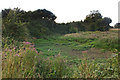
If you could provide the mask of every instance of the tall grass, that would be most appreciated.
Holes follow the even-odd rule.
[[[74,41],[80,43],[81,43],[82,46],[82,43],[84,48],[84,45],[89,47],[88,44],[89,46],[90,44],[90,48],[95,47],[96,48],[100,48],[108,50],[113,51],[117,49],[118,49],[119,45],[118,44],[118,32],[114,31],[102,32],[97,31],[93,32],[89,31],[87,32],[83,32],[77,33],[67,34],[63,37],[61,38],[65,40]]]
[[[58,54],[59,55],[57,55],[54,57],[50,57],[46,59],[42,58],[40,58],[38,63],[36,65],[36,77],[38,78],[42,78],[40,77],[45,78],[62,78],[66,76],[68,71],[67,68],[66,61],[63,57]]]
[[[98,63],[94,60],[90,61],[86,59],[88,58],[84,58],[81,63],[78,67],[78,69],[74,71],[73,76],[73,78],[99,78],[97,79],[102,78],[118,78],[119,80],[119,67],[118,58],[118,54],[113,54],[115,55],[111,58],[106,60],[108,61],[105,63]]]
[[[46,57],[44,57],[44,53],[40,51],[38,52],[35,47],[35,45],[29,42],[18,42],[14,40],[7,38],[3,38],[2,53],[2,77],[5,78],[119,78],[119,64],[118,60],[119,60],[118,54],[118,50],[116,50],[117,46],[117,38],[114,36],[113,35],[111,36],[116,38],[111,39],[111,37],[109,38],[110,35],[109,35],[106,37],[100,37],[97,39],[90,39],[96,35],[92,36],[94,34],[98,34],[97,32],[95,33],[96,32],[92,33],[91,31],[91,38],[89,34],[89,38],[86,39],[85,37],[78,38],[74,37],[75,38],[69,37],[71,38],[66,37],[61,39],[59,41],[61,40],[61,43],[66,40],[67,43],[68,41],[72,42],[75,44],[74,42],[78,42],[79,43],[83,46],[87,46],[88,44],[89,43],[94,45],[95,47],[109,49],[113,49],[115,50],[113,56],[112,54],[111,58],[106,59],[102,60],[105,62],[100,61],[96,61],[96,59],[91,60],[86,57],[83,58],[78,60],[76,58],[76,63],[78,64],[72,64],[72,62],[73,60],[68,59],[59,54],[54,55],[50,55]],[[57,41],[55,38],[52,38],[52,39],[48,41]],[[43,40],[41,39],[36,42],[37,43],[39,43],[40,46],[41,44],[39,42]],[[100,36],[104,36],[107,34],[103,34]],[[85,54],[88,52],[82,51]],[[46,41],[43,39],[45,43],[47,40],[46,38]],[[114,34],[115,33],[111,33],[109,34]],[[87,34],[82,33],[85,35]],[[101,41],[102,43],[102,44],[100,43]],[[99,43],[96,42],[98,41]],[[75,46],[77,46],[76,44]],[[74,48],[74,45],[73,46]]]
[[[67,72],[65,64],[66,61],[59,55],[61,54],[54,56],[56,57],[48,57],[47,59],[42,57],[42,53],[38,53],[33,44],[29,42],[18,42],[14,40],[10,40],[9,38],[3,38],[2,55],[2,78],[59,78],[57,77],[62,78],[64,75],[65,77],[66,72]]]
[[[32,43],[28,42],[19,42],[12,40],[8,40],[7,38],[3,38],[3,44],[2,48],[3,46],[2,50],[3,48],[2,53],[2,77],[5,78],[23,78],[27,77],[25,78],[33,77],[36,60],[36,56],[38,55],[38,53],[34,47],[34,45]]]

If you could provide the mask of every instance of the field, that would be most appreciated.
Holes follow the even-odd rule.
[[[63,56],[69,56],[69,58],[73,58],[77,59],[78,57],[78,59],[83,57],[83,54],[87,54],[89,57],[87,58],[93,59],[98,58],[96,59],[101,58],[107,58],[111,56],[112,52],[112,51],[108,51],[110,50],[109,46],[105,45],[106,44],[107,44],[111,45],[113,51],[116,48],[117,48],[117,44],[110,44],[106,42],[106,43],[101,44],[101,42],[107,40],[112,39],[116,39],[117,41],[117,35],[118,37],[117,33],[103,32],[83,32],[79,33],[67,34],[63,36],[57,36],[47,37],[44,39],[40,39],[34,40],[36,47],[36,48],[40,53],[40,51],[46,56],[55,56],[57,54],[61,54]],[[107,49],[109,50],[106,50]]]
[[[88,32],[71,33],[73,34],[57,35],[47,36],[43,38],[39,39],[34,39],[29,42],[24,42],[22,46],[18,48],[15,47],[15,45],[21,45],[16,42],[14,42],[14,46],[11,44],[8,45],[12,47],[7,47],[7,45],[4,46],[3,51],[4,55],[3,56],[3,62],[7,62],[3,64],[3,78],[7,77],[9,78],[11,77],[16,78],[21,77],[25,77],[30,78],[28,77],[51,78],[118,78],[118,63],[117,59],[118,49],[118,33],[117,31],[113,31],[101,32],[97,31],[93,32],[87,31]],[[19,74],[17,76],[13,75],[15,74]],[[5,38],[5,44],[6,42],[8,43]],[[6,58],[6,56],[10,56]],[[9,66],[4,66],[7,65]]]
[[[118,57],[120,51],[118,43],[118,34],[119,30],[115,28],[111,29],[110,23],[112,22],[112,19],[108,17],[103,17],[103,15],[97,10],[90,11],[90,14],[86,15],[85,19],[80,21],[76,21],[64,23],[58,23],[54,20],[58,17],[50,11],[45,9],[39,9],[32,11],[26,11],[22,10],[19,8],[16,8],[12,9],[6,9],[2,10],[2,45],[2,53],[0,53],[1,56],[2,54],[2,78],[98,78],[96,79],[103,78],[115,78],[119,79],[120,69],[119,62],[120,58]]]

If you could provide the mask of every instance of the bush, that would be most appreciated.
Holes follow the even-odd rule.
[[[29,26],[28,24],[27,27],[29,31],[31,36],[34,37],[39,38],[50,34],[49,28],[45,26],[47,25],[44,25],[49,23],[45,22],[41,21],[43,20],[38,20],[30,22]],[[42,24],[42,22],[43,22],[43,23]]]
[[[69,29],[69,33],[74,33],[78,32],[78,28],[74,27],[75,26],[70,26]]]
[[[10,37],[15,39],[16,40],[23,40],[21,41],[26,40],[29,38],[29,32],[26,26],[27,26],[27,23],[22,23],[17,17],[17,16],[16,12],[15,12],[11,10],[8,15],[7,18],[3,19],[3,24],[2,29],[4,38],[5,37]]]
[[[73,78],[98,78],[96,79],[103,78],[114,78],[119,79],[119,71],[117,70],[119,70],[118,66],[119,68],[118,63],[118,54],[114,54],[114,56],[112,57],[113,58],[107,59],[107,63],[102,63],[94,61],[96,60],[90,61],[85,58],[85,59],[81,61],[83,62],[79,65],[78,70],[74,71]]]
[[[38,53],[34,47],[35,46],[31,44],[33,43],[27,42],[19,42],[5,38],[3,38],[3,44],[5,44],[1,47],[3,47],[2,50],[2,75],[3,78],[30,78],[34,77],[34,70],[36,62],[36,57],[38,54]]]
[[[95,43],[95,47],[100,48],[108,49],[111,50],[118,49],[118,38],[111,39],[107,38],[103,38],[99,40]],[[102,43],[102,44],[101,45],[101,43]]]
[[[9,38],[3,38],[2,55],[2,77],[5,78],[61,78],[65,76],[68,71],[66,67],[66,60],[62,57],[59,55],[54,56],[56,57],[51,57],[47,58],[47,59],[42,56],[41,51],[40,53],[35,49],[33,44],[29,42],[20,42],[13,40],[12,40]]]
[[[66,62],[59,54],[54,57],[51,57],[46,59],[42,58],[39,58],[39,60],[37,64],[36,65],[36,77],[41,78],[41,77],[44,78],[63,78],[66,74],[68,72],[66,66]],[[52,59],[55,58],[54,60]]]

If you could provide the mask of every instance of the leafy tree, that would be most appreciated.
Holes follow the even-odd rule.
[[[26,12],[25,11],[20,9],[21,8],[16,8],[12,9],[8,8],[10,9],[6,9],[2,10],[2,18],[6,18],[8,15],[10,11],[12,11],[16,13],[18,15],[18,14],[22,14]],[[20,16],[16,16],[18,17]]]
[[[120,28],[120,23],[117,23],[113,26],[116,28]]]
[[[29,20],[43,19],[48,19],[46,20],[54,21],[57,17],[51,12],[45,9],[40,10],[40,9],[33,11],[29,11],[25,13],[27,14],[23,16],[26,18],[28,18],[29,16]],[[28,17],[26,17],[26,16],[27,16]]]
[[[109,25],[112,21],[110,18],[106,17],[105,17],[102,19],[97,20],[96,24],[97,28],[97,30],[102,31],[108,31],[111,26]]]
[[[51,12],[45,9],[43,9],[42,11],[41,9],[42,15],[42,17],[47,18],[49,20],[53,20],[53,22],[56,18],[56,16]]]
[[[5,18],[9,13],[11,9],[6,9],[2,10],[2,18]]]
[[[18,19],[16,11],[12,10],[11,9],[5,19],[3,19],[3,23],[2,28],[3,34],[1,34],[5,37],[9,37],[19,40],[27,40],[29,36],[29,32],[26,26],[27,26],[27,23],[23,23]]]
[[[85,27],[86,25],[86,30],[94,31],[98,30],[99,31],[108,31],[111,26],[109,25],[112,21],[110,18],[106,17],[102,18],[102,17],[101,13],[97,10],[96,11],[95,10],[91,11],[92,12],[88,15],[87,15],[84,21]]]
[[[95,23],[91,23],[89,29],[89,31],[96,31],[96,27]]]
[[[98,26],[99,25],[96,25],[98,21],[98,20],[102,19],[102,17],[101,13],[97,10],[90,11],[90,14],[87,15],[83,23],[85,26],[85,30],[90,31],[96,31]]]
[[[109,25],[112,21],[110,18],[106,17],[104,17],[103,20],[103,22],[102,22],[104,26],[105,26],[104,31],[108,31],[111,26]]]
[[[101,13],[97,10],[92,10],[94,11],[90,11],[90,14],[86,16],[85,20],[83,21],[87,23],[95,22],[99,19],[102,19],[102,17]]]

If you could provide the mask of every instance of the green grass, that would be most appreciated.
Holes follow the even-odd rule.
[[[116,35],[119,35],[115,32],[113,32],[109,33],[111,32],[106,33],[98,32],[82,32],[80,33],[68,34],[63,36],[51,37],[47,37],[44,39],[40,39],[34,40],[34,42],[38,51],[40,51],[44,53],[44,55],[49,56],[53,56],[59,53],[63,56],[68,56],[72,58],[74,57],[78,57],[82,55],[82,51],[84,51],[88,50],[88,52],[91,48],[95,48],[102,53],[104,53],[110,51],[111,53],[117,49],[118,45],[118,39]],[[98,38],[95,37],[97,36],[93,36],[96,35],[100,37]],[[114,38],[110,39],[112,38],[109,37],[116,37]],[[94,55],[98,55],[97,53]],[[89,37],[84,36],[86,35]],[[104,35],[105,37],[105,38],[103,37]]]
[[[37,50],[43,52],[43,57],[49,57],[54,56],[60,54],[67,60],[67,65],[70,66],[69,69],[70,71],[75,71],[79,70],[78,66],[82,64],[83,65],[85,64],[83,63],[85,58],[87,60],[87,64],[89,64],[88,68],[89,67],[91,67],[90,64],[94,63],[97,66],[100,64],[103,64],[103,67],[107,62],[108,64],[108,59],[111,58],[112,54],[118,52],[116,51],[118,46],[117,37],[118,34],[115,32],[86,32],[82,32],[80,33],[68,34],[66,35],[54,37],[48,37],[44,39],[40,39],[34,40]],[[100,76],[101,73],[97,72],[93,74],[97,74],[98,75],[88,76],[88,74],[85,76],[81,75],[83,77],[95,77],[99,75],[100,75],[99,77],[102,77],[106,75]],[[71,75],[74,77],[77,77],[72,75],[73,74],[71,73],[68,74]],[[90,72],[88,73],[92,75],[93,73]],[[83,67],[79,69],[83,69]],[[70,70],[71,67],[72,70]],[[91,66],[93,67],[95,66]],[[97,69],[99,68],[95,68]],[[75,74],[76,75],[76,71]],[[89,72],[85,72],[87,73]],[[79,76],[80,78],[80,74]],[[114,37],[116,38],[113,38]],[[92,68],[91,69],[92,71]],[[77,76],[78,77],[78,74]]]
[[[13,76],[16,72],[17,74],[17,70],[16,69],[10,66],[3,68],[3,73],[4,73],[3,77],[11,78],[9,77],[15,78],[21,76],[21,77],[25,77],[50,78],[118,78],[118,60],[117,62],[118,54],[118,49],[117,47],[118,43],[117,41],[118,37],[118,33],[114,31],[108,32],[101,32],[95,31],[97,32],[85,32],[75,33],[63,35],[47,36],[43,38],[39,39],[35,39],[30,43],[34,43],[35,46],[31,48],[29,44],[25,46],[24,47],[23,43],[17,43],[13,44],[12,42],[14,41],[6,41],[4,42],[3,53],[5,56],[6,52],[6,47],[7,49],[7,54],[10,56],[7,56],[7,61],[5,58],[4,62],[6,62],[17,67],[19,70],[19,74],[20,72],[23,73],[18,75],[20,76]],[[16,56],[14,56],[18,51],[18,55],[22,53],[23,60],[22,58],[21,61],[19,56],[17,60],[16,60]],[[14,46],[19,46],[14,52]],[[11,48],[13,51],[13,53],[10,52]],[[25,54],[26,52],[30,54],[26,55]],[[19,63],[22,61],[23,65]],[[9,72],[10,69],[11,71],[11,73],[7,73]],[[36,50],[32,52],[32,49]],[[3,64],[4,66],[9,64]],[[35,59],[32,62],[31,60]],[[30,60],[31,63],[29,63]],[[26,71],[26,72],[24,71],[25,69]],[[12,47],[7,47],[10,46]],[[9,55],[12,54],[14,55]],[[5,57],[4,55],[3,58]],[[16,61],[14,62],[15,59]],[[31,65],[33,66],[28,66]],[[24,49],[25,47],[25,51]]]

